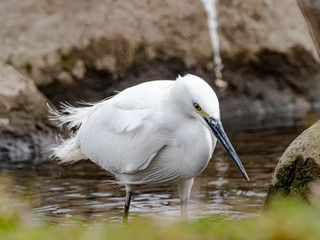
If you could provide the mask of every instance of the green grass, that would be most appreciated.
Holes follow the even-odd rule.
[[[222,240],[241,239],[245,240],[284,239],[295,239],[299,240],[310,239],[320,239],[320,209],[317,207],[298,200],[279,200],[274,204],[259,217],[253,219],[237,220],[226,220],[220,219],[215,221],[209,218],[188,222],[163,222],[140,220],[136,220],[127,224],[104,222],[100,224],[93,224],[79,220],[73,219],[66,222],[52,223],[43,218],[34,216],[27,204],[12,197],[0,191],[0,239],[8,239],[35,240],[42,239],[51,240],[74,239],[83,240],[88,239],[92,240],[97,239],[115,239],[119,240],[124,239],[141,240],[146,239],[165,240],[182,239],[180,240],[217,239]]]

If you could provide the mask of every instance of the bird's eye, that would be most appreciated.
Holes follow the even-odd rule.
[[[201,108],[199,104],[195,103],[193,104],[194,108],[198,111],[201,111]]]

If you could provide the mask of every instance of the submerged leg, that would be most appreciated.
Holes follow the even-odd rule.
[[[132,193],[132,186],[125,185],[127,186],[125,186],[126,190],[126,195],[125,202],[124,213],[123,218],[124,222],[127,222],[128,218],[130,205]]]
[[[176,185],[178,185],[178,189],[181,205],[181,219],[184,220],[188,220],[188,201],[190,196],[191,190],[194,181],[193,177],[192,179],[186,180],[181,182]]]

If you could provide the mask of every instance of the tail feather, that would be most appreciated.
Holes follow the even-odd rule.
[[[85,118],[89,116],[97,110],[100,103],[97,104],[83,103],[84,107],[79,107],[77,108],[71,105],[66,103],[61,103],[61,110],[56,110],[51,107],[47,104],[50,114],[49,119],[56,122],[59,127],[66,125],[69,131],[73,128],[79,128]],[[87,158],[83,153],[78,143],[77,138],[77,130],[74,134],[70,134],[70,138],[64,140],[61,136],[58,140],[57,138],[57,144],[50,147],[51,153],[51,158],[55,158],[62,163],[70,163],[78,161]]]
[[[108,98],[96,103],[91,103],[81,102],[82,107],[75,107],[70,104],[66,103],[61,103],[61,110],[56,110],[51,107],[47,104],[50,114],[49,119],[56,122],[59,127],[66,125],[69,131],[74,128],[78,129],[86,118],[93,114],[104,102],[111,98]],[[88,159],[82,151],[77,140],[77,134],[78,130],[76,130],[70,137],[69,139],[65,139],[61,138],[57,142],[57,144],[51,147],[51,157],[59,159],[63,163],[69,163],[79,161],[77,160]]]
[[[57,125],[60,127],[65,124],[69,130],[75,127],[80,127],[81,123],[82,123],[83,119],[90,115],[96,111],[99,105],[99,104],[95,105],[87,103],[85,107],[75,107],[67,103],[61,103],[61,110],[55,110],[51,107],[48,104],[49,111],[51,115],[49,117],[50,120],[57,122]]]
[[[87,159],[87,158],[84,154],[79,146],[76,141],[75,136],[65,140],[61,138],[60,139],[57,144],[51,147],[51,157],[56,159],[61,163],[73,163],[80,160]]]

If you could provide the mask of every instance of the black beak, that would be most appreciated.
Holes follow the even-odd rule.
[[[223,128],[222,124],[220,120],[209,120],[206,118],[204,118],[210,127],[210,128],[220,143],[225,149],[231,157],[240,171],[242,173],[248,183],[250,181],[248,176],[239,158],[225,132]]]

